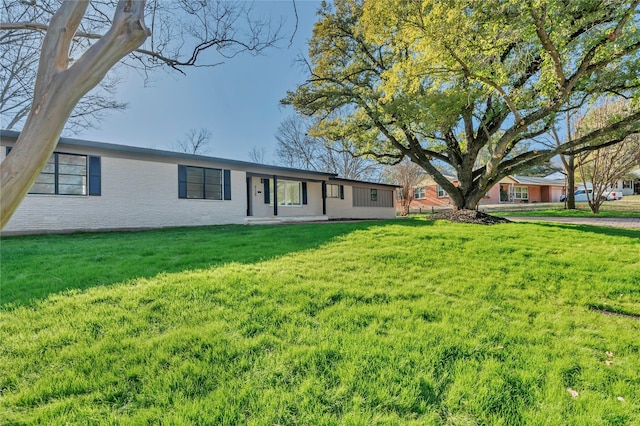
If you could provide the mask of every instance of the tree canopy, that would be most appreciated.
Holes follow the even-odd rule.
[[[631,1],[485,0],[418,1],[412,0],[337,0],[332,4],[323,4],[309,46],[308,81],[287,95],[282,103],[292,105],[300,112],[320,119],[312,132],[334,140],[345,140],[357,147],[359,154],[371,156],[383,163],[396,163],[407,157],[425,169],[449,194],[456,208],[475,208],[486,191],[505,176],[547,160],[560,153],[575,153],[615,143],[640,130],[640,63],[638,50],[640,46],[638,0]],[[555,147],[540,146],[534,140],[549,131],[567,111],[586,109],[603,96],[624,97],[632,100],[630,109],[612,118],[607,125]],[[457,183],[451,182],[437,169],[443,163],[456,171]],[[487,160],[478,162],[479,154],[488,152]]]

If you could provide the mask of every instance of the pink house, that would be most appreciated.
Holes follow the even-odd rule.
[[[491,188],[480,202],[479,205],[507,203],[538,203],[559,202],[562,195],[566,193],[566,184],[564,180],[549,179],[540,177],[516,176],[507,176]],[[447,207],[453,205],[447,194],[431,177],[427,177],[418,187],[414,188],[414,199],[410,205],[410,210],[425,210],[434,207]],[[457,181],[455,177],[449,175],[448,179],[457,185]]]

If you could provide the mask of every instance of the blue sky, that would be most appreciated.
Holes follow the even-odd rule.
[[[292,109],[280,107],[279,102],[285,95],[287,90],[293,90],[306,79],[306,74],[294,60],[302,54],[306,55],[307,47],[320,2],[297,0],[298,28],[290,47],[288,38],[279,43],[279,48],[269,49],[259,56],[245,54],[226,60],[224,64],[210,68],[195,68],[186,70],[186,76],[173,71],[156,71],[150,86],[145,87],[143,79],[133,71],[127,72],[118,90],[118,100],[128,102],[129,106],[124,112],[112,112],[100,123],[98,128],[85,130],[78,137],[97,141],[160,149],[173,149],[177,140],[182,138],[190,128],[210,130],[212,135],[207,155],[240,160],[249,160],[249,152],[253,146],[266,149],[266,162],[275,162],[275,134],[279,125],[285,117],[294,113]],[[255,11],[262,15],[270,15],[276,22],[282,15],[286,20],[285,25],[287,30],[292,31],[295,25],[294,9],[291,0],[255,2]]]

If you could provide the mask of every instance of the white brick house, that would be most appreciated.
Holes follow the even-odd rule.
[[[358,218],[382,219],[395,217],[395,186],[339,179],[336,175],[218,158],[66,138],[61,138],[49,163],[2,232],[4,234],[60,232],[90,230],[135,229],[223,224],[263,223]],[[0,162],[4,159],[20,133],[11,131],[0,131]]]

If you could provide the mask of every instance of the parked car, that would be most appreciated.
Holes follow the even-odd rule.
[[[602,197],[606,197],[607,200],[619,200],[623,198],[623,195],[622,190],[613,190],[615,191],[604,192]]]
[[[593,189],[589,188],[588,190],[582,189],[579,189],[574,192],[574,197],[576,202],[587,202],[587,190],[590,198],[592,200],[593,193]],[[609,201],[618,200],[622,198],[623,196],[622,192],[618,190],[613,191],[603,192],[602,196],[605,200]],[[566,195],[562,195],[559,201],[564,202],[566,198]]]

